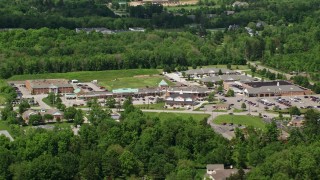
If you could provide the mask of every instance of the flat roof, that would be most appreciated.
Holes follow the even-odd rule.
[[[122,89],[116,89],[111,91],[114,93],[137,93],[139,90],[135,88],[136,89],[130,88],[120,88]]]
[[[34,88],[52,88],[69,87],[74,87],[70,84],[69,84],[68,80],[64,79],[38,79],[36,80],[26,80],[26,82],[29,82],[31,87]]]
[[[270,81],[260,82],[262,81],[256,82],[247,82],[243,84],[245,84],[252,87],[256,87],[269,86],[285,85],[293,85],[293,84],[287,81],[280,80],[278,81]]]

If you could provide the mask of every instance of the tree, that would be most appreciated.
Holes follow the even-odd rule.
[[[295,107],[297,106],[292,106],[291,108],[290,106],[289,112],[290,116],[297,115],[301,115],[301,113],[299,109],[300,108]]]
[[[223,88],[220,84],[217,89],[218,92],[223,92]]]
[[[212,102],[216,99],[214,98],[215,96],[214,92],[210,92],[209,96],[208,97],[208,102]]]
[[[51,114],[44,114],[43,119],[46,120],[53,120],[54,118],[55,117]]]
[[[19,114],[21,114],[27,110],[29,107],[30,109],[30,104],[25,100],[23,100],[19,105]]]
[[[81,109],[78,109],[76,112],[74,119],[74,124],[75,126],[80,125],[82,124],[84,120],[83,117],[83,113]]]
[[[214,84],[212,82],[208,82],[207,85],[208,88],[212,88]]]
[[[280,111],[279,113],[279,119],[282,120],[283,120],[283,115]]]
[[[110,97],[108,98],[107,98],[106,102],[106,106],[109,108],[115,108],[116,102],[116,100],[114,98]]]
[[[187,77],[186,76],[186,72],[184,70],[182,73],[183,78]]]
[[[77,112],[76,108],[72,107],[68,107],[67,109],[66,107],[64,114],[64,118],[68,120],[73,120],[74,119]]]
[[[277,127],[277,125],[275,121],[270,122],[272,123],[266,125],[266,140],[268,142],[272,142],[277,141],[277,140],[279,136],[279,131]]]
[[[234,97],[235,95],[233,90],[231,89],[229,89],[226,94],[227,97]]]
[[[241,104],[241,107],[244,111],[246,108],[246,104],[244,102]]]
[[[219,68],[218,75],[223,75],[221,68],[220,70]]]
[[[40,114],[36,114],[34,115],[30,115],[29,118],[29,122],[28,123],[32,125],[37,125],[41,123],[42,121],[42,116]]]
[[[132,97],[129,96],[124,102],[123,105],[124,110],[125,109],[130,105],[132,105]]]
[[[229,62],[227,65],[227,69],[231,69],[231,64]]]

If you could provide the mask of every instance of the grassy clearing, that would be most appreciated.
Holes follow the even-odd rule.
[[[83,71],[79,72],[57,73],[38,74],[26,75],[16,75],[8,79],[12,81],[18,80],[39,79],[47,79],[62,78],[71,80],[76,79],[83,82],[88,82],[93,80],[97,80],[100,85],[104,86],[110,90],[117,88],[136,88],[148,86],[153,87],[157,85],[163,78],[163,77],[158,74],[163,71],[158,69],[132,69],[128,70],[119,70],[97,71]],[[168,84],[172,84],[170,81]]]
[[[261,118],[255,116],[239,115],[221,115],[217,117],[212,121],[217,124],[227,123],[242,124],[240,125],[252,126],[258,128],[265,129],[265,124],[261,119]]]
[[[170,119],[175,118],[179,118],[177,117],[187,120],[191,117],[195,120],[198,121],[200,121],[204,119],[204,118],[208,118],[210,116],[207,114],[197,114],[181,113],[174,113],[162,112],[158,113],[154,112],[143,112],[147,115],[151,117],[159,117],[160,120]]]

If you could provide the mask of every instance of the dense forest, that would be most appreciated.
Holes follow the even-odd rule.
[[[77,33],[73,30],[61,29],[56,30],[44,28],[37,30],[17,30],[1,32],[0,37],[1,56],[0,59],[0,76],[6,78],[16,74],[31,74],[51,72],[66,72],[70,71],[119,69],[140,68],[164,68],[164,66],[169,66],[174,68],[178,66],[204,65],[211,64],[225,64],[229,63],[236,64],[245,64],[245,60],[239,49],[233,48],[222,50],[212,41],[207,41],[197,36],[187,32],[173,32],[155,31],[147,33],[142,33],[130,32],[111,35],[104,35],[100,33]],[[233,52],[228,54],[229,50]]]
[[[51,131],[39,128],[31,128],[23,130],[17,125],[11,125],[11,130],[16,138],[12,142],[0,135],[0,179],[103,179],[107,178],[138,179],[142,177],[149,179],[203,179],[204,172],[199,170],[205,168],[206,164],[222,163],[227,166],[232,165],[241,169],[248,168],[252,170],[244,177],[233,176],[237,179],[320,179],[319,137],[320,133],[319,113],[312,110],[305,113],[306,121],[304,129],[293,129],[288,140],[279,140],[279,132],[275,122],[269,123],[264,131],[249,127],[244,131],[235,129],[236,138],[230,141],[215,133],[207,123],[206,118],[201,121],[196,121],[192,119],[171,119],[161,120],[144,115],[141,110],[137,109],[127,100],[124,104],[125,108],[120,123],[110,118],[107,110],[103,110],[98,104],[93,104],[88,117],[91,124],[83,124],[78,135],[74,135],[70,128],[57,127]]]
[[[131,68],[164,68],[165,64],[172,70],[180,66],[198,66],[210,64],[244,64],[248,61],[259,61],[268,66],[287,72],[306,72],[306,76],[315,81],[320,81],[320,31],[319,25],[320,19],[319,2],[314,0],[281,2],[267,1],[248,1],[249,7],[242,8],[229,6],[234,1],[218,1],[218,6],[196,9],[175,13],[169,12],[160,5],[154,5],[148,4],[144,6],[127,7],[129,17],[116,17],[105,4],[109,1],[34,1],[0,1],[0,24],[5,28],[19,27],[24,28],[33,28],[48,27],[53,29],[44,28],[37,30],[13,30],[0,32],[1,50],[1,77],[6,78],[16,74],[20,74],[90,70],[101,70]],[[120,33],[112,35],[105,35],[94,33],[88,34],[82,33],[76,34],[73,30],[77,27],[105,27],[113,29],[126,29],[137,26],[149,28],[146,33]],[[151,30],[153,29],[170,28],[172,24],[181,29],[177,31],[165,30]],[[225,28],[225,31],[210,31],[209,28]],[[232,10],[236,13],[232,15],[225,15],[225,10]],[[61,19],[66,24],[60,24],[60,20],[54,19],[50,22],[51,17]],[[28,27],[19,24],[20,20],[30,26]],[[196,15],[193,19],[184,19],[190,15]],[[207,14],[215,14],[215,18],[209,18]],[[244,27],[250,27],[251,36]],[[8,22],[19,23],[15,25],[5,24]],[[36,22],[28,22],[22,18],[26,18]],[[16,16],[18,20],[10,19]],[[24,8],[30,6],[35,8]]]

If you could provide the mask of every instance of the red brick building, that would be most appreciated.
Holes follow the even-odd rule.
[[[26,87],[30,92],[32,94],[47,94],[51,92],[56,93],[72,93],[74,90],[73,86],[70,84],[69,84],[68,80],[62,79],[45,79],[41,80],[26,80],[25,83]]]

